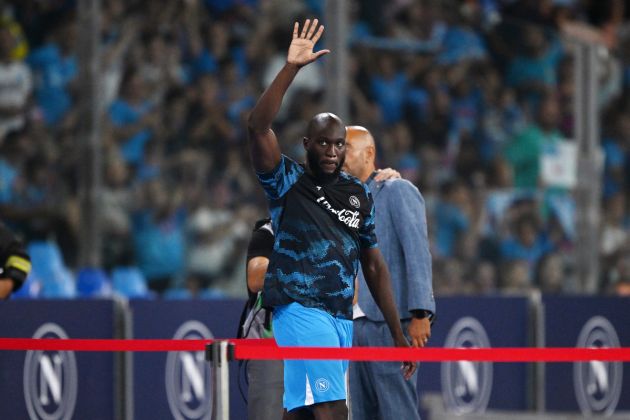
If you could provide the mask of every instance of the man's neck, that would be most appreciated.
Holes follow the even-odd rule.
[[[360,179],[363,183],[367,183],[370,177],[376,170],[377,169],[373,166],[375,165],[371,165],[367,167],[366,167],[365,171],[362,172]]]
[[[338,177],[338,174],[332,175],[332,174],[328,176],[322,174],[317,171],[313,171],[308,164],[308,162],[307,161],[304,165],[307,173],[315,179],[318,183],[323,184],[331,184],[337,181]]]

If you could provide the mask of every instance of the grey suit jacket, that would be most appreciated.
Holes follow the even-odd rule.
[[[411,318],[410,310],[420,309],[429,310],[435,314],[435,304],[432,285],[432,269],[427,230],[425,203],[420,191],[409,181],[402,179],[396,179],[377,183],[372,179],[368,184],[373,196],[376,214],[375,218],[376,234],[380,249],[388,266],[391,276],[394,297],[401,319]],[[362,271],[359,271],[359,285],[358,304],[369,320],[383,321],[384,317],[373,299],[365,281]]]

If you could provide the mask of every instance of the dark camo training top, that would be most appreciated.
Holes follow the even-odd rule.
[[[354,281],[360,262],[360,250],[377,246],[374,222],[374,206],[369,189],[356,178],[342,172],[335,182],[328,184],[321,184],[300,165],[283,155],[280,163],[272,172],[257,175],[268,197],[273,226],[276,236],[272,255],[265,279],[263,294],[263,304],[267,307],[285,305],[295,301],[307,307],[320,308],[337,317],[352,319],[352,300],[354,292]]]

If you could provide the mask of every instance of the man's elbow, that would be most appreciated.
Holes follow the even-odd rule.
[[[252,282],[248,283],[248,288],[251,293],[255,293],[254,294],[259,292],[262,291],[264,283],[261,281],[259,282]]]
[[[8,297],[11,293],[13,288],[13,284],[11,280],[10,279],[6,279],[0,278],[0,300],[2,300]]]
[[[257,115],[256,110],[253,110],[249,115],[247,119],[247,126],[250,133],[255,135],[258,134],[265,134],[271,128],[269,124],[263,123]]]
[[[381,261],[379,259],[372,256],[367,256],[362,258],[361,265],[362,270],[364,273],[366,280],[369,278],[373,278],[377,277],[380,271],[380,265]]]

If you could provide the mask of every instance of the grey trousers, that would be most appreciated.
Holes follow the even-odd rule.
[[[277,420],[282,418],[283,414],[283,360],[250,360],[247,366],[247,374],[249,383],[248,390],[248,406],[247,408],[249,420]]]
[[[349,389],[352,420],[420,420],[418,409],[417,370],[407,382],[402,375],[400,362],[351,362],[349,369]],[[363,346],[384,347],[393,347],[393,340],[385,322],[374,322],[361,317],[353,322],[353,347]],[[403,322],[403,330],[406,334],[408,322]]]

